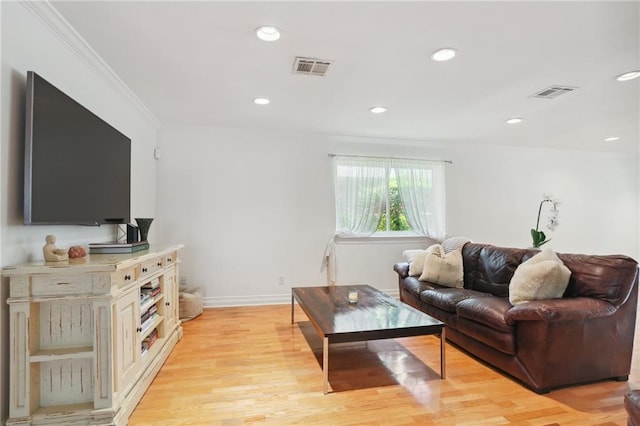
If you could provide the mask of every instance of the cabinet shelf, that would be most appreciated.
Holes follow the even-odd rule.
[[[141,357],[146,360],[147,355],[153,355],[148,359],[153,359],[157,353],[161,350],[165,342],[165,338],[163,338],[159,337],[153,345],[149,349],[141,351]]]
[[[43,416],[49,416],[53,414],[57,414],[63,412],[69,412],[90,411],[94,409],[94,404],[91,402],[84,403],[67,404],[59,405],[55,405],[44,407],[40,407],[33,413],[34,417]]]
[[[85,347],[63,348],[40,350],[31,354],[30,358],[30,362],[34,363],[37,362],[43,362],[63,360],[74,359],[93,358],[93,346],[83,346]]]

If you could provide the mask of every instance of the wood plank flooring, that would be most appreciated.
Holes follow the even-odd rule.
[[[231,425],[254,424],[289,425],[293,424],[336,425],[557,425],[593,426],[626,425],[626,414],[623,407],[623,395],[630,388],[640,388],[639,350],[634,351],[633,370],[629,382],[609,381],[558,390],[545,395],[538,395],[467,355],[451,345],[447,344],[447,379],[439,378],[439,341],[436,335],[331,346],[329,381],[334,392],[327,395],[322,394],[322,343],[303,312],[296,306],[296,325],[290,325],[290,305],[207,309],[199,318],[183,324],[184,335],[130,418],[129,425]]]

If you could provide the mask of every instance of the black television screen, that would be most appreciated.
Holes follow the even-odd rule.
[[[27,77],[24,201],[24,224],[72,224],[95,225],[110,223],[128,223],[130,219],[131,140],[38,75],[30,70]]]

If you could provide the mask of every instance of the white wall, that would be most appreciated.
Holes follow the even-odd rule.
[[[325,151],[319,149],[305,137],[289,134],[276,134],[262,138],[259,132],[226,130],[212,131],[161,132],[163,156],[158,165],[158,227],[161,240],[185,242],[186,248],[182,254],[181,274],[187,276],[189,284],[203,287],[207,298],[217,298],[212,304],[232,304],[271,300],[274,296],[281,297],[292,284],[307,285],[325,282],[320,267],[324,247],[330,237],[333,224],[332,177]],[[284,277],[285,287],[278,284],[279,276]]]
[[[181,274],[187,277],[190,285],[202,287],[208,306],[277,302],[286,302],[291,286],[322,285],[327,281],[320,266],[326,243],[334,229],[332,168],[327,153],[406,156],[453,160],[446,168],[447,202],[447,232],[451,235],[464,235],[478,242],[517,247],[529,247],[531,243],[529,229],[535,225],[538,206],[544,193],[551,193],[562,201],[559,226],[548,245],[558,251],[594,254],[621,253],[638,258],[638,157],[620,154],[508,148],[495,146],[446,146],[441,144],[413,142],[394,147],[387,140],[364,144],[362,139],[295,133],[234,129],[165,129],[158,138],[164,154],[158,165],[158,223],[161,240],[185,242]],[[388,242],[338,244],[337,250],[338,281],[344,283],[368,283],[384,290],[394,290],[397,285],[392,263],[402,260],[401,250],[427,245],[426,241],[394,241]],[[278,285],[280,275],[284,277],[285,286]]]
[[[561,200],[560,213],[560,225],[556,231],[549,234],[553,240],[547,245],[559,251],[595,254],[623,253],[638,258],[638,241],[636,237],[638,226],[638,157],[634,155],[553,150],[511,149],[496,147],[489,150],[468,148],[453,155],[456,167],[455,178],[450,180],[452,197],[450,207],[452,231],[474,235],[474,239],[501,245],[530,246],[529,228],[534,227],[539,203],[543,193],[550,193]]]
[[[94,66],[90,66],[91,60],[76,50],[70,49],[70,39],[63,39],[23,4],[15,2],[0,2],[1,18],[1,46],[2,66],[0,75],[1,81],[0,171],[1,175],[0,244],[0,264],[4,266],[42,259],[42,248],[46,234],[56,234],[58,246],[63,247],[110,239],[114,233],[114,226],[89,227],[77,226],[24,226],[22,219],[23,156],[26,71],[33,70],[132,139],[132,216],[154,217],[156,201],[155,188],[156,163],[153,157],[153,149],[156,145],[157,127],[152,118],[141,110],[121,88],[106,79]],[[7,390],[8,384],[8,308],[6,302],[8,291],[8,279],[2,279],[0,314],[0,420],[7,418],[8,396]]]

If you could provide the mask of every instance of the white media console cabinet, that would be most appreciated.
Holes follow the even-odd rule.
[[[3,268],[3,275],[10,279],[9,309],[10,313],[10,396],[8,425],[124,425],[144,393],[182,335],[178,306],[178,253],[182,245],[155,247],[137,253],[91,255],[84,259],[56,262],[26,264]]]

